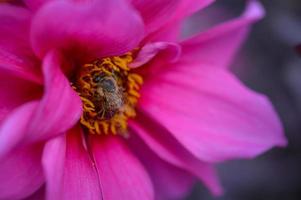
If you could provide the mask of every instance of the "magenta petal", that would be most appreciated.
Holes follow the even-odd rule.
[[[174,13],[177,8],[179,4],[179,0],[129,0],[140,13],[143,19],[146,26],[146,29],[147,33],[153,32],[162,26],[169,21],[172,15],[171,13]]]
[[[46,3],[50,1],[53,1],[51,0],[24,0],[24,2],[29,9],[34,10],[34,11],[38,9]]]
[[[142,20],[138,14],[123,0],[99,0],[97,1],[84,1],[80,2],[64,1],[55,1],[45,4],[37,13],[33,20],[31,34],[31,39],[33,48],[38,56],[43,57],[49,50],[56,49],[61,49],[68,52],[72,52],[73,56],[81,56],[85,55],[92,59],[99,58],[104,56],[122,54],[136,47],[143,36],[144,28]]]
[[[44,185],[42,186],[35,192],[31,195],[29,196],[25,199],[22,200],[44,200],[45,198],[45,185]]]
[[[71,87],[69,82],[60,70],[59,60],[58,55],[52,52],[48,54],[44,61],[43,69],[45,76],[45,89],[43,98],[39,101],[30,102],[23,105],[14,110],[9,116],[4,110],[4,114],[8,117],[2,123],[0,129],[0,157],[7,153],[16,145],[20,143],[19,145],[38,140],[46,139],[57,136],[59,134],[63,133],[77,123],[81,115],[82,111],[81,101],[78,95]]]
[[[57,199],[62,200],[81,200],[85,199],[94,200],[100,200],[102,197],[98,178],[96,170],[93,166],[93,164],[89,157],[88,153],[84,147],[83,143],[81,129],[78,127],[68,132],[67,137],[63,136],[50,140],[46,145],[43,155],[43,165],[46,178],[46,194],[48,200],[53,200]]]
[[[194,185],[196,179],[192,175],[167,163],[160,160],[153,159],[150,164],[146,166],[154,184],[155,190],[156,200],[170,200],[183,199],[188,196],[192,189]]]
[[[6,4],[0,4],[0,21],[1,25],[0,34],[0,49],[1,55],[3,51],[7,51],[11,54],[22,55],[24,56],[30,53],[30,44],[28,40],[29,36],[29,32],[30,22],[31,16],[29,11],[23,8]]]
[[[31,82],[15,76],[15,74],[10,72],[6,70],[1,70],[0,68],[0,92],[1,90],[0,97],[0,106],[1,104],[0,113],[0,124],[2,123],[1,122],[12,110],[26,102],[39,98],[41,95],[41,86],[39,86]]]
[[[14,76],[37,84],[41,84],[42,82],[42,77],[40,74],[39,70],[33,69],[35,65],[32,63],[23,59],[17,55],[13,54],[11,54],[7,51],[2,51],[0,48],[0,70],[2,74],[4,70],[5,73],[9,73]]]
[[[30,123],[31,118],[36,109],[38,105],[38,101],[34,101],[25,104],[12,111],[8,116],[2,123],[0,127],[0,158],[1,158],[13,149],[25,136],[27,132],[27,128]]]
[[[192,153],[201,160],[213,162],[236,158],[248,158],[256,156],[275,146],[282,146],[286,145],[286,141],[280,121],[276,113],[267,98],[248,89],[226,70],[220,68],[202,67],[195,65],[179,65],[171,65],[168,70],[158,74],[152,81],[144,84],[142,91],[140,107],[157,120],[171,132],[177,140],[181,143]]]
[[[48,141],[45,146],[43,154],[43,158],[42,160],[46,181],[46,185],[47,189],[46,193],[47,199],[62,199],[63,193],[64,187],[63,189],[64,181],[64,169],[65,165],[66,149],[66,140],[65,136],[62,136],[55,138]],[[76,163],[78,162],[77,160]]]
[[[158,37],[158,35],[162,36],[161,32],[167,33],[169,31],[174,29],[173,24],[174,26],[176,21],[182,21],[184,18],[201,9],[213,2],[213,0],[129,0],[140,13],[146,25],[147,34],[151,33],[155,33],[156,36],[152,36],[153,39]],[[154,41],[160,41],[158,40],[151,40]]]
[[[182,21],[176,20],[178,21],[172,21],[167,24],[163,25],[165,26],[156,31],[148,35],[144,40],[145,43],[152,42],[161,41],[174,42],[178,42],[178,40],[181,34],[182,28]]]
[[[31,16],[29,11],[23,8],[6,4],[0,4],[0,22],[1,26],[0,33],[0,69],[3,70],[4,69],[11,72],[16,76],[26,79],[41,83],[40,75],[36,60],[30,46],[29,37],[30,18]]]
[[[196,179],[186,172],[164,162],[154,159],[151,164],[147,165],[150,175],[154,184],[156,197],[157,200],[170,200],[183,199],[189,195],[193,188]]]
[[[162,54],[163,53],[165,58],[169,61],[171,62],[175,62],[180,56],[181,52],[181,48],[178,44],[169,42],[155,42],[153,43],[149,43],[143,46],[143,47],[139,52],[136,58],[135,59],[130,65],[131,68],[136,68],[141,66],[145,64],[151,60],[160,53]]]
[[[208,6],[209,5],[215,1],[213,0],[181,0],[180,5],[179,5],[173,20],[178,20],[182,18],[186,17]]]
[[[30,125],[27,136],[29,141],[45,139],[56,136],[66,131],[77,123],[82,113],[82,109],[80,97],[78,95],[72,88],[69,81],[60,70],[61,61],[58,54],[51,52],[47,54],[44,60],[43,66],[43,70],[45,78],[45,86],[44,95],[34,115],[31,120]]]
[[[31,51],[30,44],[28,40],[29,36],[30,14],[26,9],[8,4],[0,4],[0,22],[1,26],[0,31],[0,89],[1,92],[0,97],[0,122],[15,108],[28,101],[38,98],[40,94],[40,84],[42,81],[39,71],[36,65],[36,61],[33,57],[33,52]]]
[[[141,141],[143,140],[150,149],[159,157],[166,162],[176,167],[188,172],[196,177],[203,182],[206,187],[210,190],[213,195],[219,195],[223,192],[216,173],[214,168],[212,165],[199,160],[195,157],[183,147],[181,143],[180,143],[163,127],[153,119],[143,113],[139,113],[137,120],[131,122],[130,126],[133,132],[137,134],[142,140],[139,142],[145,144]],[[139,138],[135,138],[133,134],[132,136],[133,140],[139,140]]]
[[[164,161],[158,157],[155,153],[151,151],[143,141],[131,135],[130,140],[128,140],[131,147],[133,151],[139,158],[147,170],[152,180],[154,186],[155,194],[155,200],[167,200],[184,199],[192,189],[193,186],[196,180],[191,174]]]
[[[17,149],[10,153],[5,157],[0,159],[0,199],[11,200],[22,199],[30,195],[36,191],[43,184],[44,180],[42,168],[40,163],[41,155],[42,150],[40,146],[31,146],[21,149]]]
[[[250,27],[250,25],[262,18],[264,15],[264,11],[260,3],[253,0],[248,2],[249,3],[245,11],[242,16],[238,18],[220,25],[211,29],[183,42],[182,44],[183,50],[183,55],[182,60],[192,63],[202,63],[202,65],[218,67],[228,67],[233,57],[246,37]]]
[[[97,167],[99,171],[99,176],[103,193],[103,199],[108,200],[121,200],[119,199],[128,200],[150,200],[154,199],[152,184],[150,178],[141,164],[138,160],[129,150],[121,140],[121,138],[115,136],[101,137],[95,136],[97,137],[92,136],[90,139],[92,146],[92,150]]]

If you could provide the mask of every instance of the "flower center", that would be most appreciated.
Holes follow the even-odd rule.
[[[139,96],[140,98],[139,90],[143,82],[142,76],[131,72],[128,66],[132,61],[132,57],[131,52],[123,56],[105,58],[100,60],[96,60],[92,63],[86,64],[82,67],[76,80],[72,85],[79,95],[83,104],[83,113],[80,122],[82,126],[92,134],[120,134],[125,135],[127,128],[127,122],[129,118],[133,118],[136,114],[135,109]]]

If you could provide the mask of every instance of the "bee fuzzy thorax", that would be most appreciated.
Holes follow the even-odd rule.
[[[123,56],[100,59],[88,64],[85,64],[81,69],[74,83],[72,83],[72,87],[78,92],[83,104],[83,113],[80,122],[84,129],[91,134],[118,134],[125,135],[127,130],[127,120],[136,116],[135,107],[140,96],[139,90],[143,82],[142,76],[132,72],[128,66],[132,61],[132,57],[131,52]]]

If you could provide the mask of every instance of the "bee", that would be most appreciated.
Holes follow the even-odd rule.
[[[121,110],[124,104],[123,89],[123,88],[119,86],[113,76],[111,76],[100,74],[101,75],[96,75],[93,80],[96,84],[97,85],[95,93],[96,98],[99,106],[100,106],[98,110],[98,115],[100,118],[109,119],[113,117],[117,112]]]

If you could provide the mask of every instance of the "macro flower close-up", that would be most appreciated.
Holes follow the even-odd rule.
[[[267,97],[248,88],[229,70],[232,60],[247,37],[252,25],[264,17],[265,11],[260,2],[253,0],[248,1],[242,14],[236,18],[221,23],[186,38],[181,38],[181,28],[186,18],[212,4],[214,0],[87,0],[83,1],[67,0],[26,0],[0,3],[0,200],[29,199],[67,200],[71,199],[86,200],[120,200],[161,200],[184,199],[191,191],[195,183],[200,182],[216,197],[224,192],[215,168],[216,164],[229,160],[253,158],[275,147],[285,147],[287,143],[280,119]]]

